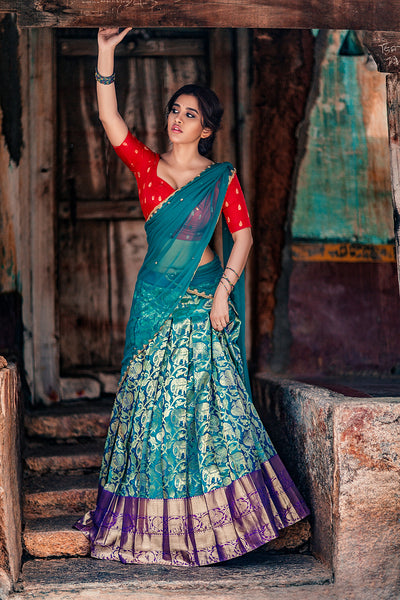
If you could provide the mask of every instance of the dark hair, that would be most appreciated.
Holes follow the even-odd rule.
[[[201,115],[202,126],[211,129],[212,133],[206,138],[199,139],[198,150],[201,155],[206,156],[211,152],[216,133],[220,127],[221,120],[224,110],[216,94],[210,88],[194,84],[186,84],[175,92],[170,99],[167,105],[166,111],[167,117],[170,113],[179,96],[184,95],[190,95],[197,98]]]

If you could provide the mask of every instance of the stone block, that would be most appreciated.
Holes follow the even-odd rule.
[[[372,400],[363,402],[347,399],[335,405],[334,427],[336,446],[335,513],[335,555],[334,566],[337,585],[356,596],[361,587],[368,587],[368,598],[400,599],[400,399]]]
[[[269,599],[268,591],[274,588],[278,589],[282,600],[287,588],[305,585],[315,587],[320,592],[325,586],[330,587],[331,573],[310,555],[267,555],[263,552],[255,551],[237,559],[214,565],[197,568],[190,568],[148,564],[144,565],[121,564],[117,561],[106,561],[84,558],[62,559],[49,561],[41,560],[33,560],[25,563],[23,571],[26,592],[40,592],[46,597],[48,591],[64,591],[77,592],[77,582],[79,582],[79,592],[92,589],[101,594],[100,590],[113,590],[116,599],[123,590],[130,591],[132,599],[142,592],[160,593],[160,599],[170,592],[177,593],[185,592],[190,595],[202,592],[202,599],[215,598],[215,593],[232,594],[236,600]]]
[[[21,422],[21,402],[16,365],[9,364],[0,369],[0,567],[10,576],[12,581],[17,581],[20,572],[22,551],[21,510],[21,438],[20,432]]]
[[[262,547],[264,551],[283,551],[288,550],[292,551],[299,550],[308,549],[311,539],[311,529],[309,519],[305,519],[295,524],[280,531],[279,537],[266,544]]]
[[[97,379],[90,377],[64,377],[60,379],[60,394],[62,400],[74,400],[82,398],[99,398],[101,394],[101,384]]]
[[[25,457],[25,464],[29,471],[40,474],[48,473],[53,471],[57,472],[95,469],[99,470],[101,465],[104,446],[104,440],[96,440],[89,443],[63,444],[31,443]]]
[[[7,600],[9,597],[10,592],[11,592],[13,587],[11,579],[9,574],[5,571],[1,569],[0,570],[0,600]]]
[[[30,413],[25,413],[25,429],[27,436],[32,438],[39,437],[46,438],[67,439],[79,437],[96,437],[103,438],[106,436],[111,415],[112,403],[110,400],[98,400],[94,401],[81,401],[68,403],[67,405],[60,404],[43,410],[36,410]]]
[[[98,372],[98,378],[102,385],[104,394],[110,394],[115,395],[117,391],[119,379],[120,379],[120,372],[116,373]]]
[[[278,452],[300,491],[311,509],[312,549],[317,558],[330,567],[333,563],[333,544],[332,540],[334,468],[333,451],[333,429],[332,412],[335,393],[288,380],[275,380],[261,374],[257,376],[254,400],[257,409]]]
[[[25,550],[29,555],[40,558],[78,556],[88,556],[90,548],[89,540],[79,531],[73,528],[73,524],[77,521],[77,515],[65,515],[67,516],[42,518],[28,521],[26,524],[23,537]]]
[[[311,508],[312,548],[315,555],[333,568],[338,597],[359,600],[392,600],[400,598],[400,398],[348,398],[340,394],[310,385],[287,380],[279,380],[259,375],[255,392],[255,403],[264,420],[279,453],[294,477]]]
[[[27,491],[24,498],[24,514],[26,518],[32,518],[45,516],[58,516],[68,514],[83,514],[87,511],[95,507],[97,495],[98,483],[98,473],[60,475],[52,473],[40,476],[33,476],[26,479],[25,483]]]

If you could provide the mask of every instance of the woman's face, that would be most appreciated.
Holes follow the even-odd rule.
[[[201,138],[208,137],[211,133],[211,129],[202,126],[202,117],[197,99],[195,96],[183,94],[176,99],[168,116],[167,128],[169,138],[172,143],[184,143],[188,144],[193,143],[198,143]]]

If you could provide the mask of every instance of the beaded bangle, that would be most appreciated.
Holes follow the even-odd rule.
[[[229,297],[230,294],[230,291],[228,289],[226,285],[223,281],[222,278],[219,283],[222,284],[226,291]]]
[[[223,274],[221,277],[221,279],[225,279],[231,287],[231,292],[233,291],[234,287],[234,286],[227,276]]]
[[[97,67],[96,66],[95,73],[95,80],[99,83],[105,85],[109,85],[115,82],[115,72],[111,73],[113,74],[109,76],[102,76],[98,71]]]
[[[239,276],[236,271],[232,268],[228,266],[226,266],[225,269],[229,269],[230,270],[235,274],[238,279],[239,279]]]

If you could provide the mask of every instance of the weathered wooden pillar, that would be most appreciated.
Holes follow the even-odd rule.
[[[396,248],[397,265],[399,285],[400,287],[400,32],[363,32],[361,36],[364,44],[374,59],[380,72],[387,73],[387,110],[390,156],[393,213],[394,221],[394,233]]]
[[[49,404],[59,400],[59,350],[56,311],[55,235],[55,105],[55,41],[54,32],[50,29],[34,29],[29,32],[29,56],[30,60],[28,97],[29,105],[29,130],[30,196],[31,228],[31,260],[32,280],[31,285],[34,393],[35,399]]]
[[[22,553],[21,511],[21,438],[20,434],[21,420],[21,403],[16,365],[8,365],[5,359],[0,356],[0,597],[4,597],[4,593],[7,589],[7,579],[11,583],[17,581],[20,573]]]

